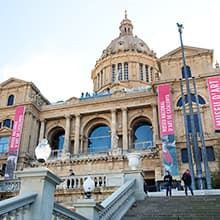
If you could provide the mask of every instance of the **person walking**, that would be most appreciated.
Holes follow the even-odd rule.
[[[74,186],[74,179],[72,178],[68,178],[67,181],[67,186],[68,190],[71,186],[72,189]],[[69,171],[70,172],[69,176],[74,176],[75,174],[71,168]]]
[[[169,196],[167,195],[171,196],[172,194],[172,177],[169,171],[167,169],[166,174],[164,177],[164,185],[166,189],[166,196]]]
[[[184,183],[185,195],[188,196],[188,191],[187,193],[188,187],[191,193],[191,195],[194,195],[193,190],[191,186],[192,180],[191,175],[189,169],[188,169],[183,173],[182,178],[182,179]]]

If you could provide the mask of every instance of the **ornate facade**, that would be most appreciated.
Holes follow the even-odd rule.
[[[33,83],[14,78],[11,78],[0,84],[0,169],[4,170],[7,158],[8,146],[12,130],[15,107],[23,104],[26,108],[17,166],[18,170],[35,164],[34,150],[42,138],[47,138],[52,149],[52,154],[49,160],[44,164],[57,174],[61,176],[68,176],[69,169],[73,169],[76,175],[83,175],[99,173],[119,173],[128,169],[127,152],[136,152],[141,153],[140,167],[148,184],[154,186],[156,182],[163,178],[164,173],[158,104],[157,86],[169,82],[171,89],[176,141],[176,148],[179,172],[180,175],[188,166],[186,154],[186,144],[183,114],[179,79],[182,78],[182,61],[181,48],[178,48],[159,58],[155,54],[143,40],[133,35],[133,26],[126,14],[119,27],[120,32],[119,37],[111,41],[100,57],[91,73],[94,89],[93,94],[85,93],[79,98],[73,97],[65,101],[51,104],[41,93]],[[208,151],[209,166],[212,173],[219,170],[219,134],[213,127],[207,83],[207,77],[219,76],[220,68],[213,68],[213,50],[194,47],[185,46],[186,62],[195,78],[200,102],[201,116],[204,132],[205,141]],[[193,101],[193,108],[196,113],[196,103]],[[192,88],[192,80],[190,79],[190,85]],[[175,179],[181,179],[177,175]]]

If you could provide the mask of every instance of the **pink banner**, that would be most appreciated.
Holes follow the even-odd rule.
[[[208,78],[208,85],[210,100],[211,105],[212,109],[212,113],[213,117],[214,125],[215,130],[220,130],[220,77],[210,77],[212,78]]]
[[[6,165],[5,179],[12,179],[13,177],[14,172],[16,169],[18,155],[19,151],[20,143],[22,132],[23,122],[24,118],[25,108],[24,106],[20,106],[16,107],[16,113],[15,111],[14,122],[11,137],[9,147],[8,157]]]
[[[175,134],[174,133],[174,122],[173,117],[172,102],[170,90],[170,84],[164,84],[158,86],[158,100],[159,104],[160,122],[160,127],[161,135]]]

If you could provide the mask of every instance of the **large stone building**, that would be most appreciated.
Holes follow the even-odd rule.
[[[43,165],[48,167],[57,174],[61,176],[69,176],[69,170],[73,169],[76,175],[83,175],[99,173],[122,173],[128,169],[127,153],[132,152],[140,152],[140,167],[148,184],[154,186],[156,182],[163,179],[164,171],[164,166],[160,128],[160,120],[158,96],[158,86],[166,84],[171,85],[171,90],[176,147],[176,153],[179,174],[174,177],[179,180],[182,172],[189,166],[188,162],[184,124],[183,107],[179,79],[183,77],[183,84],[185,81],[181,69],[183,65],[181,49],[180,47],[159,58],[154,51],[149,48],[145,42],[133,34],[133,26],[126,14],[119,27],[120,33],[103,51],[91,74],[94,90],[93,94],[85,93],[79,98],[73,97],[63,102],[50,103],[33,83],[14,78],[11,78],[0,84],[0,169],[4,170],[8,155],[8,147],[12,130],[16,106],[25,106],[25,112],[17,166],[18,170],[35,164],[35,148],[43,138],[47,138],[52,150],[51,158]],[[207,78],[220,75],[220,70],[217,66],[213,68],[213,50],[194,47],[184,46],[186,62],[196,80],[197,90],[205,141],[207,148],[210,172],[219,171],[219,134],[214,128],[207,84]],[[193,112],[197,112],[197,106],[191,76],[189,80],[191,90]],[[188,115],[189,110],[186,98],[185,109]],[[200,136],[198,132],[198,141],[201,148]],[[183,91],[186,97],[186,89],[184,85]],[[195,121],[197,130],[197,118]],[[202,172],[204,172],[202,161]]]

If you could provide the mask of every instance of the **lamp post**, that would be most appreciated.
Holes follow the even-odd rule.
[[[95,188],[95,184],[91,177],[89,175],[86,180],[85,180],[83,184],[83,188],[85,192],[87,200],[88,199],[92,198],[91,197],[92,192]]]
[[[190,87],[189,83],[188,74],[186,66],[186,62],[185,58],[183,42],[182,37],[182,33],[183,25],[177,23],[178,29],[180,35],[180,39],[182,56],[183,66],[183,70],[185,78],[186,87],[187,97],[189,108],[189,112],[191,128],[191,133],[192,131],[191,137],[192,135],[193,151],[196,168],[196,171],[198,187],[199,189],[203,189],[202,170],[200,158],[200,154],[199,150],[197,137],[194,120],[194,114],[192,106],[192,102],[191,95]]]
[[[43,138],[42,140],[35,149],[35,154],[38,161],[42,163],[46,161],[49,157],[51,153],[51,149],[46,138]]]
[[[192,153],[190,145],[190,141],[189,132],[187,125],[186,109],[185,106],[185,97],[183,92],[183,88],[182,79],[180,79],[180,85],[182,101],[183,111],[184,120],[185,130],[186,141],[187,151],[189,166],[190,171],[192,179],[192,188],[195,189],[195,177],[194,173],[192,157]]]

